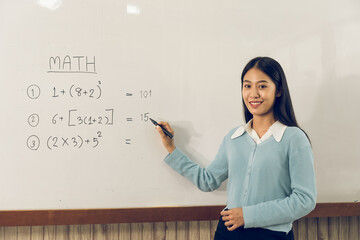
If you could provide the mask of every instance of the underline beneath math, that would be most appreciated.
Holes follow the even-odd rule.
[[[97,72],[93,72],[79,71],[47,71],[47,73],[84,73],[93,74],[97,74]]]

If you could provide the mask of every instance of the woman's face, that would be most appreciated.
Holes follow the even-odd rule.
[[[256,68],[252,68],[244,75],[242,93],[243,99],[247,108],[251,114],[255,117],[273,117],[273,109],[275,98],[281,95],[280,93],[276,93],[276,86],[269,76],[260,70]]]

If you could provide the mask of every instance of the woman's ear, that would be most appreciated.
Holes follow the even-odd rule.
[[[280,90],[277,90],[276,97],[280,97],[282,94],[282,89],[278,89]]]

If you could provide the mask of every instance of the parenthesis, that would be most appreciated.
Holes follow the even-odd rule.
[[[87,116],[85,116],[84,120],[84,124],[86,125],[90,125],[86,123]]]
[[[81,141],[80,140],[81,143],[78,148],[81,148],[83,144],[83,138],[82,140],[81,136],[78,135],[78,136]]]
[[[72,85],[69,92],[70,92],[70,96],[73,98],[72,90],[74,86],[75,85]]]
[[[52,137],[53,136],[50,136],[47,141],[47,145],[48,149],[52,150],[52,149],[49,144],[49,142]]]
[[[99,99],[100,98],[102,93],[101,88],[98,84],[97,86],[99,89],[99,95],[97,99]]]

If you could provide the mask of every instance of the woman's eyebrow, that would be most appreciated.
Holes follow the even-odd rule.
[[[268,83],[268,80],[260,80],[255,83]]]
[[[260,81],[255,81],[255,83],[267,83],[270,81],[266,80],[258,80]],[[247,83],[251,83],[253,82],[249,80],[245,80],[243,81],[244,83],[247,82]]]

